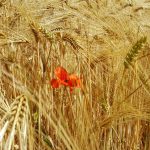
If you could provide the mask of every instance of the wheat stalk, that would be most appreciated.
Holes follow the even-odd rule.
[[[15,145],[12,145],[15,137],[16,131],[17,133],[17,130],[18,126],[21,130],[25,130],[25,135],[20,138],[21,142],[24,142],[19,145],[21,146],[23,146],[19,148],[22,150],[27,148],[23,148],[23,147],[27,147],[27,131],[28,125],[27,127],[28,121],[28,112],[29,114],[28,102],[27,98],[23,95],[20,96],[18,96],[11,105],[10,107],[10,111],[7,113],[10,114],[6,117],[7,119],[8,122],[9,120],[9,132],[10,132],[6,140],[5,147],[4,145],[4,150],[9,150]],[[26,125],[25,129],[24,126],[24,125]]]

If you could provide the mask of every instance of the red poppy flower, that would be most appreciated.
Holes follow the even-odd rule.
[[[63,81],[67,79],[68,79],[68,74],[66,70],[62,67],[57,67],[55,70],[55,74],[57,78]]]
[[[52,87],[54,88],[58,88],[59,87],[59,83],[57,79],[52,79],[51,82]]]
[[[57,67],[55,70],[55,74],[57,78],[58,79],[53,79],[51,80],[51,84],[53,88],[59,88],[60,85],[69,86],[70,88],[70,92],[72,92],[73,88],[78,87],[82,86],[81,85],[81,80],[77,75],[73,74],[69,75],[67,71],[62,67]]]
[[[81,81],[79,77],[74,74],[73,74],[69,76],[69,80],[68,83],[70,87],[80,87],[81,85]]]

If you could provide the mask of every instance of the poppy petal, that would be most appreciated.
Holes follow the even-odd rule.
[[[73,91],[73,88],[71,86],[70,88],[70,93],[74,92]]]
[[[51,82],[52,87],[54,88],[58,88],[60,84],[58,80],[56,79],[52,79]]]
[[[55,70],[55,74],[57,77],[59,79],[65,81],[63,80],[68,80],[68,74],[66,70],[62,67],[57,67]]]
[[[77,79],[76,84],[77,82],[77,87],[81,87],[81,79]]]
[[[81,81],[79,77],[77,75],[73,74],[69,76],[69,86],[72,87],[80,87],[81,85]]]
[[[68,84],[68,80],[63,80],[65,81],[61,80],[59,81],[60,83],[61,84],[65,86],[66,86],[70,85]]]

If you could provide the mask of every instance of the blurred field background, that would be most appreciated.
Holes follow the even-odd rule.
[[[150,150],[150,0],[0,0],[0,120],[0,150]],[[53,89],[50,84],[50,80],[55,77],[54,71],[57,66],[63,66],[68,72],[77,74],[82,80],[82,88],[77,88],[70,94],[69,89],[64,87],[57,89]]]

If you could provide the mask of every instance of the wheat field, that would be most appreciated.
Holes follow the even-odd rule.
[[[0,0],[0,121],[0,150],[150,150],[150,47],[150,0]],[[69,73],[73,73],[79,76],[81,80],[81,86],[70,92],[68,87],[64,86],[57,88],[51,87],[51,81],[55,76],[55,69],[59,66],[65,68]]]

